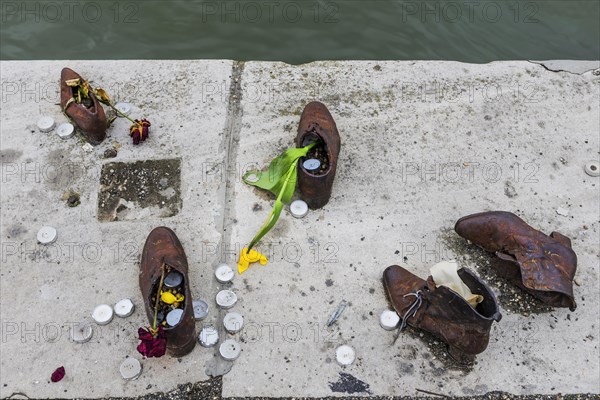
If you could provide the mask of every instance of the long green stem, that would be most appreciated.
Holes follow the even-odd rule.
[[[270,230],[276,221],[281,211],[282,204],[281,200],[288,184],[291,176],[297,166],[296,162],[294,162],[287,171],[286,176],[279,193],[274,206],[267,220],[263,225],[256,236],[252,240],[248,247],[248,252],[252,249],[255,244]],[[279,207],[279,213],[275,217],[275,213]]]
[[[268,190],[277,195],[277,199],[267,220],[250,243],[248,247],[248,252],[260,241],[262,237],[272,229],[281,214],[283,207],[283,202],[289,202],[294,193],[294,187],[290,187],[290,180],[296,171],[298,163],[298,159],[306,155],[318,142],[315,141],[302,148],[291,148],[287,150],[279,156],[272,160],[269,166],[268,173],[263,175],[258,181],[250,181],[246,180],[246,176],[257,173],[253,171],[248,172],[244,177],[244,182],[257,187]],[[288,170],[283,169],[289,164]],[[295,181],[291,184],[295,185]]]
[[[109,106],[116,112],[122,116],[126,118],[132,122],[132,123],[136,123],[137,122],[130,118],[115,107],[109,102],[104,103],[107,104]]]
[[[155,304],[154,309],[154,314],[153,325],[152,329],[155,331],[157,328],[157,322],[158,308],[160,297],[160,293],[162,289],[163,284],[165,275],[166,267],[165,263],[163,263],[161,267],[162,271],[161,277],[156,296]]]

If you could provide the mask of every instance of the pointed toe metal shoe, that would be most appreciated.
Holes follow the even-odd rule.
[[[339,133],[333,117],[325,105],[319,102],[311,102],[305,106],[300,121],[296,141],[297,147],[303,147],[315,141],[321,141],[322,147],[316,146],[325,153],[326,164],[321,164],[319,169],[315,171],[309,171],[303,164],[304,158],[299,159],[298,174],[298,185],[301,196],[311,209],[318,209],[327,204],[330,198],[337,167],[337,162],[341,144]]]
[[[494,253],[502,261],[496,265],[499,273],[517,286],[526,291],[543,302],[554,307],[567,307],[573,312],[576,308],[573,290],[573,281],[577,266],[577,257],[571,246],[571,239],[557,232],[552,232],[549,236],[533,228],[513,213],[502,211],[493,211],[474,214],[460,218],[455,225],[455,231],[462,237],[490,252]]]
[[[66,81],[76,79],[84,80],[79,74],[69,68],[63,68],[61,75],[61,106],[66,115],[75,123],[87,141],[94,145],[101,143],[105,138],[108,125],[107,119],[104,110],[94,94],[90,91],[89,95],[90,103],[86,105],[70,100],[74,98],[73,88],[67,85]]]
[[[178,308],[177,322],[170,326],[169,315],[165,313],[158,319],[168,322],[163,325],[167,340],[167,352],[176,357],[181,357],[192,351],[196,342],[195,323],[188,271],[188,263],[183,247],[175,234],[171,229],[164,227],[156,227],[148,236],[143,250],[139,274],[139,283],[148,320],[152,324],[154,317],[154,300],[158,291],[163,269],[166,267],[170,274],[176,278],[169,283],[166,277],[163,287],[172,287],[184,295],[183,307]]]

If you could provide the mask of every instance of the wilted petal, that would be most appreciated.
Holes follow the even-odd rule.
[[[166,352],[167,339],[162,326],[159,326],[157,331],[156,336],[152,336],[149,332],[141,328],[138,331],[139,339],[142,341],[137,347],[138,352],[144,356],[148,358],[155,357],[159,357],[163,356]]]
[[[151,340],[153,337],[151,333],[147,330],[143,328],[139,328],[138,331],[138,338],[141,340]]]
[[[110,98],[106,91],[105,90],[101,88],[96,88],[98,89],[94,89],[94,93],[98,99],[99,101],[107,103],[108,102],[110,102]]]
[[[133,139],[134,146],[140,143],[140,141],[145,141],[149,134],[149,128],[151,124],[148,120],[144,119],[138,120],[136,119],[134,124],[130,128],[130,135]]]
[[[80,83],[80,79],[78,78],[74,78],[76,79],[65,80],[65,83],[67,86],[74,87],[78,86]]]
[[[56,382],[58,382],[64,378],[65,374],[65,370],[63,366],[61,366],[54,371],[51,376],[51,381],[55,383]]]

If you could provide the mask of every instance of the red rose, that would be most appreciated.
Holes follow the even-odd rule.
[[[143,328],[138,328],[138,337],[141,342],[137,347],[138,352],[144,356],[148,358],[155,357],[159,357],[163,356],[166,352],[167,340],[166,335],[162,327],[159,324],[158,330],[155,336],[149,331]]]

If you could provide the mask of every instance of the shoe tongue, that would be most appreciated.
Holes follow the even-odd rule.
[[[468,301],[471,306],[474,307],[483,301],[483,296],[479,295],[473,294],[469,288],[461,279],[458,274],[458,265],[454,259],[450,261],[443,261],[431,267],[430,272],[433,280],[437,286],[446,286]]]

